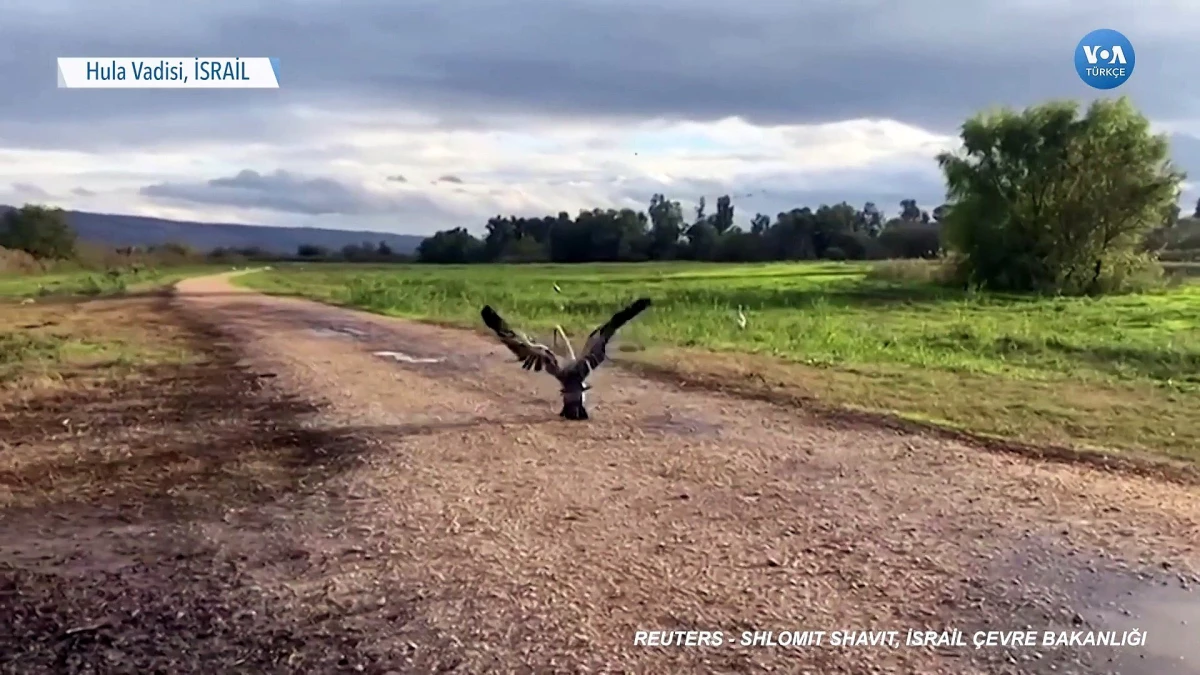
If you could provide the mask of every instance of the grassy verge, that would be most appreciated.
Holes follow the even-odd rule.
[[[55,272],[43,274],[0,274],[0,299],[7,298],[17,299],[62,296],[93,296],[116,295],[128,292],[141,292],[167,286],[183,278],[222,271],[229,268],[223,266],[205,265],[161,268],[148,268],[137,270],[130,268],[116,269],[106,272],[84,271]]]
[[[527,332],[544,335],[558,322],[573,336],[582,336],[623,303],[643,294],[654,298],[656,306],[623,331],[626,358],[694,373],[749,378],[830,404],[886,412],[950,427],[1030,441],[1155,452],[1177,458],[1200,460],[1200,322],[1200,285],[1185,281],[1163,292],[1102,298],[1037,298],[956,292],[921,283],[882,281],[868,265],[823,263],[744,265],[662,264],[629,265],[465,267],[294,265],[240,277],[237,283],[271,293],[297,295],[387,314],[477,328],[479,306],[489,302]],[[748,325],[740,329],[735,319],[738,305],[744,307]]]
[[[238,353],[222,345],[213,329],[175,310],[164,293],[0,305],[0,484],[0,522],[24,522],[40,534],[48,522],[77,523],[92,516],[111,519],[114,512],[124,512],[135,522],[149,518],[151,523],[198,517],[206,522],[233,504],[250,504],[296,490],[299,481],[313,479],[308,467],[327,472],[329,464],[322,454],[338,440],[281,430],[296,428],[296,414],[311,410],[301,402],[262,393],[253,375],[237,367]]]
[[[24,305],[14,304],[0,305],[0,407],[61,390],[93,387],[118,379],[129,378],[149,367],[185,364],[195,357],[177,327],[163,318],[162,309],[163,298],[152,297],[98,299],[88,302],[63,302]]]
[[[88,501],[106,495],[127,478],[110,472],[98,477],[85,468],[95,465],[131,466],[129,440],[101,441],[95,435],[106,429],[125,429],[161,425],[164,419],[151,413],[130,416],[129,409],[148,408],[170,395],[169,386],[183,366],[203,362],[187,332],[163,312],[164,297],[140,296],[24,304],[0,303],[0,410],[5,411],[0,417],[0,520],[8,515],[7,508],[44,504],[48,499]]]

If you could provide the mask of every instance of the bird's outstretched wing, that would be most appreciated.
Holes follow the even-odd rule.
[[[523,369],[538,371],[544,370],[555,377],[559,375],[560,370],[557,357],[548,347],[533,342],[526,337],[518,334],[489,306],[484,306],[481,313],[484,323],[495,332],[505,346],[521,360]]]
[[[593,370],[607,359],[606,348],[609,341],[622,326],[631,320],[651,305],[651,300],[647,298],[640,298],[630,305],[613,315],[610,320],[593,331],[589,336],[585,345],[582,356],[578,362],[578,366]]]

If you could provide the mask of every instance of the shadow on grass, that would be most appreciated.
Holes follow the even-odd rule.
[[[936,348],[965,350],[999,359],[1010,359],[1014,357],[1042,357],[1061,358],[1088,369],[1126,378],[1139,377],[1163,382],[1169,381],[1200,383],[1200,352],[1183,350],[1167,350],[1125,345],[1103,345],[1083,346],[1068,343],[1053,337],[1043,340],[1036,340],[1006,335],[998,337],[982,337],[963,330],[925,338],[924,343]]]
[[[1161,381],[1178,380],[1200,383],[1200,353],[1192,351],[1165,351],[1129,346],[1107,345],[1084,347],[1068,344],[1052,338],[1042,346],[1022,347],[1036,349],[1045,349],[1088,365],[1093,368],[1115,374],[1129,375],[1131,371],[1137,375]],[[1009,337],[1005,342],[1018,342]]]
[[[965,300],[968,296],[965,292],[932,285],[906,285],[857,281],[852,283],[839,283],[803,288],[795,288],[667,289],[662,295],[662,303],[696,307],[715,306],[742,306],[759,310],[782,309],[810,310],[816,308],[841,309],[874,309],[900,306],[909,307],[932,306],[948,302]],[[993,298],[1003,304],[1027,302],[1036,302],[1035,298],[1006,298]]]

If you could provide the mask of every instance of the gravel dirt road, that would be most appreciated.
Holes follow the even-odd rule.
[[[1200,624],[1200,488],[985,451],[946,440],[839,423],[775,405],[643,379],[610,365],[594,375],[590,423],[561,422],[552,378],[522,371],[502,345],[484,336],[239,290],[221,276],[181,282],[175,302],[188,315],[219,326],[250,370],[269,374],[267,389],[313,403],[295,431],[311,440],[305,471],[290,490],[250,504],[209,504],[213,517],[196,519],[188,535],[237,569],[237,581],[208,591],[197,573],[173,585],[223,600],[227,612],[255,614],[239,635],[273,635],[272,660],[252,660],[253,644],[208,647],[217,659],[237,652],[256,672],[1003,673],[1200,673],[1195,631]],[[908,628],[964,631],[967,643],[977,630],[1146,631],[1145,647],[1086,648],[749,647],[739,644],[742,631],[899,630],[901,641]],[[638,630],[723,631],[722,646],[671,648],[634,646]]]

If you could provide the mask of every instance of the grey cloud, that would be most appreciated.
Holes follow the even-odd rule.
[[[82,197],[89,197],[96,196],[97,193],[91,190],[81,187],[77,187],[71,190],[71,192],[74,195]]]
[[[773,216],[780,212],[806,206],[814,209],[823,204],[833,204],[845,201],[859,208],[870,200],[886,213],[897,213],[901,199],[915,198],[921,207],[928,210],[942,203],[945,197],[943,182],[936,168],[928,170],[898,167],[824,172],[819,179],[788,175],[758,177],[752,180],[715,181],[684,179],[667,182],[651,179],[620,180],[611,183],[611,190],[621,205],[645,210],[649,195],[659,192],[690,207],[703,195],[710,210],[715,207],[716,199],[723,195],[730,195],[739,222],[744,223],[759,212]]]
[[[1200,180],[1200,138],[1185,134],[1178,133],[1169,135],[1174,163],[1185,169],[1192,168],[1189,172],[1189,180],[1193,181]]]
[[[867,169],[826,171],[810,175],[790,173],[736,177],[726,180],[709,180],[686,177],[656,178],[647,176],[619,177],[589,171],[561,172],[546,182],[555,185],[576,185],[594,196],[581,205],[568,202],[521,210],[513,215],[539,216],[560,211],[576,212],[580,206],[646,209],[651,195],[658,193],[681,203],[688,214],[702,195],[706,199],[711,213],[719,196],[729,195],[735,207],[736,221],[744,226],[758,212],[773,216],[780,212],[806,206],[814,209],[823,204],[833,204],[845,201],[859,208],[870,200],[886,213],[898,214],[901,199],[915,198],[922,208],[931,209],[945,201],[943,180],[932,158],[926,164],[900,163]],[[499,200],[507,194],[505,189],[492,189],[488,193]],[[478,228],[490,213],[479,213]],[[521,182],[524,176],[518,176],[515,182]]]
[[[330,215],[367,216],[385,214],[397,214],[414,211],[439,212],[439,208],[423,195],[409,195],[398,197],[375,194],[330,178],[302,176],[283,170],[262,174],[252,170],[244,170],[233,176],[218,178],[196,183],[162,183],[144,186],[138,193],[154,199],[203,205],[218,205],[252,209],[260,209],[306,215]]]
[[[463,184],[465,182],[460,178],[453,175],[442,175],[434,182],[441,183]]]
[[[1185,180],[1185,189],[1181,197],[1181,201],[1187,213],[1192,213],[1200,196],[1200,137],[1178,133],[1169,135],[1173,160],[1177,167],[1187,172],[1188,176]]]
[[[1200,44],[1191,32],[1178,29],[1177,11],[1108,0],[1079,5],[1060,0],[1031,3],[949,0],[731,3],[715,0],[514,0],[517,5],[476,0],[449,3],[436,0],[244,3],[218,0],[174,5],[170,13],[141,1],[120,11],[73,2],[59,10],[7,8],[0,35],[8,55],[0,57],[8,94],[0,103],[0,142],[30,138],[50,142],[50,124],[72,128],[67,136],[82,144],[91,130],[94,138],[167,136],[269,138],[287,133],[272,124],[272,113],[291,103],[327,104],[331,100],[361,108],[417,105],[446,116],[449,124],[466,123],[472,111],[600,117],[669,117],[700,120],[736,114],[761,122],[819,122],[855,117],[887,117],[939,129],[950,129],[972,111],[997,103],[1020,105],[1049,97],[1096,97],[1076,76],[1071,59],[1075,44],[1097,15],[1128,33],[1138,49],[1135,75],[1118,93],[1129,93],[1153,116],[1175,119],[1200,116],[1200,94],[1190,69],[1200,58]],[[67,91],[54,88],[52,58],[65,54],[211,54],[278,55],[282,65],[281,91]],[[99,121],[108,125],[102,134],[93,133]]]
[[[159,2],[128,0],[119,11],[95,2],[15,0],[6,4],[0,28],[0,71],[5,74],[5,96],[0,97],[0,147],[141,150],[169,141],[263,142],[298,155],[336,151],[307,142],[310,121],[289,112],[294,105],[369,113],[410,107],[434,116],[447,128],[488,128],[497,114],[596,119],[668,118],[702,120],[737,114],[760,124],[822,122],[861,117],[890,118],[949,133],[969,114],[994,104],[1023,105],[1047,98],[1129,94],[1150,117],[1162,120],[1200,119],[1200,87],[1191,71],[1200,58],[1200,43],[1185,24],[1197,15],[1176,2],[1097,0],[1091,3],[919,0],[903,3],[868,0],[732,3],[715,0],[517,0],[507,4],[483,0],[390,2],[377,0],[173,3],[167,12]],[[281,90],[58,90],[53,73],[55,56],[140,55],[272,55],[282,59]],[[147,187],[146,195],[213,204],[253,205],[299,213],[379,213],[402,208],[437,215],[437,208],[324,185],[307,194],[228,186],[167,184]],[[941,201],[940,178],[891,169],[844,178],[844,186],[729,185],[727,191],[791,197],[748,197],[743,209],[770,211],[824,201]],[[1073,71],[1072,50],[1097,17],[1129,35],[1137,50],[1137,67],[1131,81],[1116,92],[1097,92],[1084,86]],[[1200,181],[1200,141],[1188,136],[1175,147],[1176,162]],[[652,193],[630,185],[615,189],[640,203]],[[719,194],[698,184],[692,193]]]
[[[408,181],[406,177],[402,175],[387,176],[387,181],[392,182],[403,183],[407,183]]]
[[[27,198],[47,199],[51,197],[50,193],[39,186],[29,183],[19,182],[15,182],[11,184],[12,193]]]

